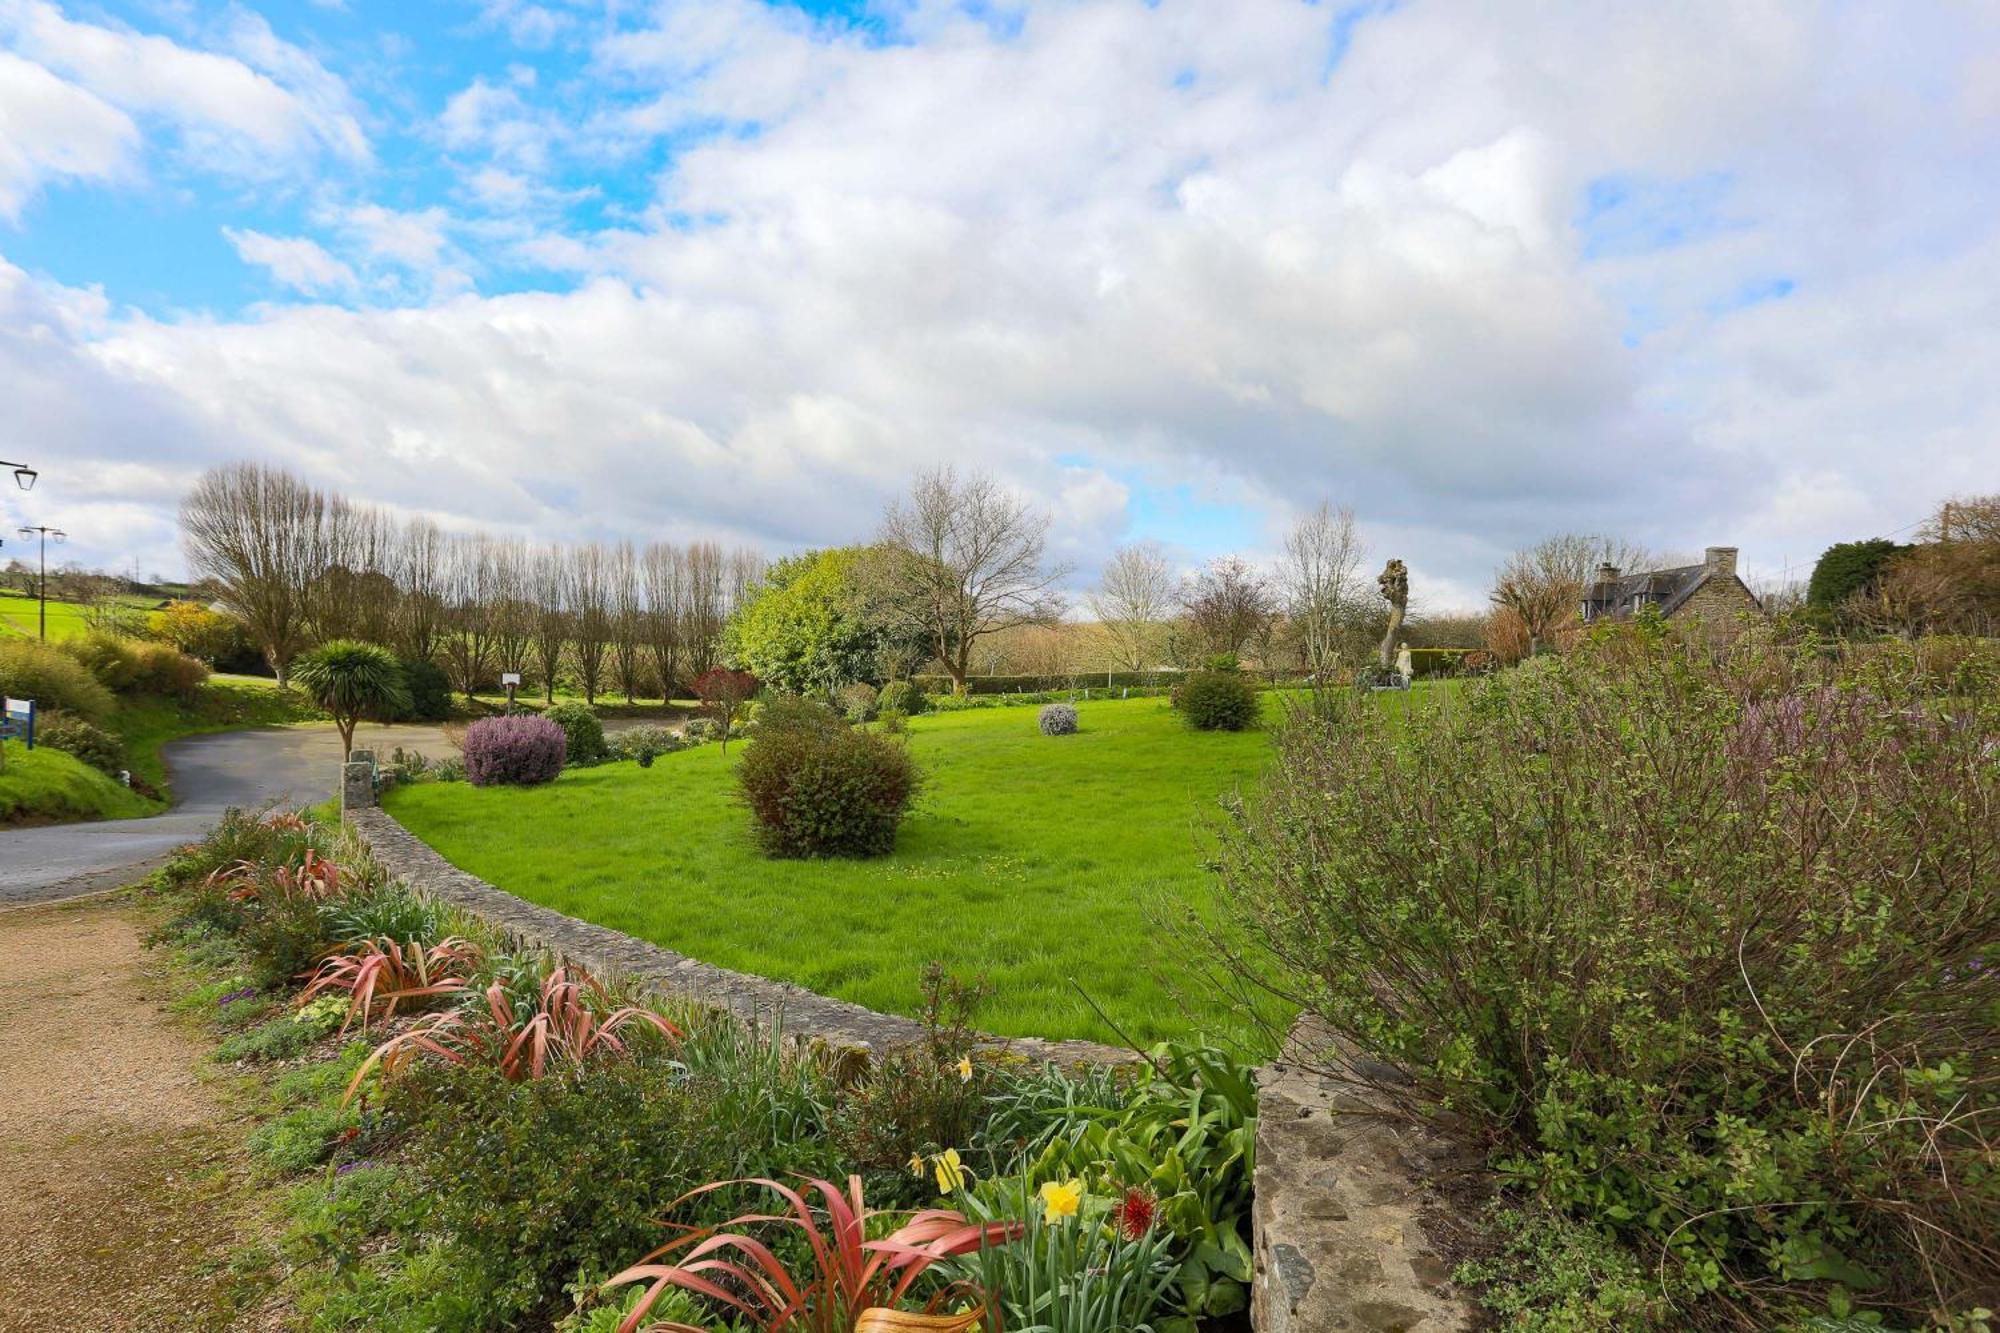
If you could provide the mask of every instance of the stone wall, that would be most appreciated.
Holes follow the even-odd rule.
[[[734,1013],[745,1020],[768,1025],[779,1015],[790,1036],[861,1054],[919,1041],[924,1031],[917,1021],[825,997],[800,987],[707,964],[625,934],[579,920],[523,900],[453,866],[379,807],[350,807],[346,817],[387,871],[419,890],[476,915],[528,947],[544,949],[599,976],[627,978],[656,993]],[[1090,1042],[1011,1038],[991,1043],[1021,1056],[1064,1064],[1129,1062],[1134,1053]]]
[[[1252,1293],[1252,1321],[1257,1333],[1332,1333],[1338,1329],[1376,1333],[1453,1333],[1478,1327],[1476,1309],[1451,1281],[1453,1261],[1435,1235],[1463,1225],[1459,1205],[1443,1199],[1428,1183],[1470,1165],[1449,1145],[1416,1125],[1378,1114],[1305,1064],[1282,1060],[1260,1070],[1254,1213],[1255,1274]],[[1288,1054],[1309,1048],[1303,1023]]]

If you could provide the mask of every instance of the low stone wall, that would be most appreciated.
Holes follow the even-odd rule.
[[[1364,1330],[1370,1333],[1455,1333],[1480,1326],[1475,1308],[1451,1281],[1452,1261],[1431,1232],[1444,1229],[1454,1207],[1427,1183],[1471,1165],[1449,1145],[1417,1126],[1375,1114],[1333,1081],[1296,1062],[1282,1060],[1260,1070],[1253,1215],[1256,1270],[1252,1290],[1252,1321],[1257,1333],[1330,1333],[1334,1330]],[[1303,1023],[1287,1054],[1307,1048]]]
[[[352,805],[346,817],[387,871],[423,892],[472,913],[530,947],[544,949],[599,976],[627,978],[654,992],[731,1012],[746,1020],[768,1025],[780,1015],[787,1034],[844,1051],[873,1052],[922,1040],[924,1028],[916,1021],[821,996],[804,988],[711,965],[622,933],[576,919],[512,895],[456,867],[378,807]],[[1064,1064],[1123,1063],[1136,1059],[1132,1052],[1091,1042],[1012,1038],[994,1039],[992,1044],[1024,1057]]]

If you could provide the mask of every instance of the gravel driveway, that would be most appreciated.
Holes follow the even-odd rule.
[[[177,803],[167,812],[150,818],[0,830],[0,906],[52,900],[120,886],[183,843],[195,840],[230,806],[257,807],[273,801],[300,806],[326,800],[337,790],[339,738],[331,726],[227,732],[172,741],[163,751]],[[396,745],[415,747],[434,757],[450,752],[438,728],[427,725],[362,726],[354,743],[385,753]]]

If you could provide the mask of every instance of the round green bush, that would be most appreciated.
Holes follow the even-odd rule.
[[[79,660],[50,646],[32,639],[0,638],[0,692],[11,697],[34,700],[42,710],[66,712],[93,722],[102,722],[115,708],[114,696]]]
[[[577,701],[565,701],[545,709],[542,716],[561,727],[565,736],[568,763],[578,765],[590,765],[603,762],[609,754],[601,721],[587,705]]]
[[[135,667],[132,689],[142,692],[191,702],[202,684],[206,682],[210,673],[206,664],[166,643],[156,642],[132,643]]]
[[[1242,731],[1254,725],[1257,714],[1257,693],[1250,680],[1237,672],[1203,671],[1189,676],[1180,688],[1178,707],[1190,726],[1199,730]]]
[[[877,698],[877,709],[881,712],[897,712],[909,717],[919,715],[929,710],[929,700],[920,687],[912,680],[890,681],[882,687]]]
[[[55,713],[37,721],[35,733],[36,744],[69,754],[99,771],[114,777],[126,767],[126,753],[122,741],[79,717],[64,713]]]
[[[737,771],[741,792],[754,817],[759,844],[767,855],[781,857],[845,856],[866,858],[892,852],[897,831],[920,782],[917,769],[904,747],[885,737],[840,725],[834,728],[792,727],[758,733]]]
[[[451,686],[445,671],[434,662],[420,659],[405,659],[401,663],[406,687],[410,696],[409,708],[400,711],[395,721],[443,722],[451,717]]]
[[[856,681],[842,688],[838,696],[842,712],[849,722],[857,724],[872,721],[876,717],[879,705],[879,695],[875,687],[865,682]]]

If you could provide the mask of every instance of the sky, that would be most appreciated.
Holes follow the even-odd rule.
[[[0,491],[7,556],[21,522],[64,527],[67,559],[148,574],[181,572],[176,504],[203,468],[245,457],[279,463],[328,488],[449,525],[543,538],[723,539],[776,552],[862,539],[919,470],[941,462],[991,472],[1053,514],[1052,546],[1084,588],[1117,543],[1157,538],[1186,566],[1226,552],[1268,558],[1294,516],[1323,499],[1355,508],[1373,557],[1406,559],[1419,607],[1476,608],[1505,553],[1557,530],[1605,531],[1665,551],[1734,544],[1753,575],[1801,574],[1829,542],[1908,531],[1950,493],[1995,490],[2000,471],[2000,6],[1967,4],[1209,0],[355,0],[0,0],[0,456],[42,471],[34,492]]]

